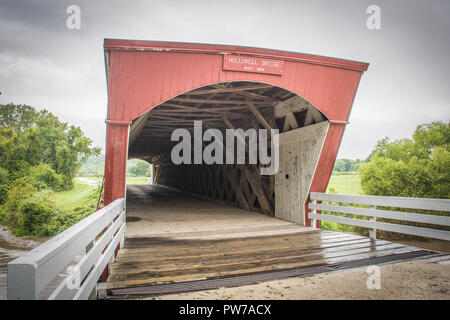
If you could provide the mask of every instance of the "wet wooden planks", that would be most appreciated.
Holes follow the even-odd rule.
[[[380,240],[373,240],[357,236],[319,230],[289,234],[227,239],[176,239],[160,237],[143,237],[127,238],[125,248],[119,252],[116,262],[112,266],[111,275],[108,281],[108,287],[122,287],[149,284],[156,284],[175,281],[184,281],[279,270],[321,264],[330,264],[367,258],[376,257],[420,250],[412,247]]]
[[[361,267],[371,265],[376,265],[386,263],[418,258],[430,255],[429,251],[423,250],[418,251],[408,252],[385,256],[368,258],[332,264],[323,264],[259,273],[255,273],[231,277],[221,277],[190,281],[176,282],[154,285],[150,285],[134,286],[122,288],[114,288],[107,290],[107,296],[103,299],[120,299],[132,297],[144,297],[196,291],[201,291],[222,288],[241,286],[282,279],[293,277],[299,277],[312,276],[316,274]]]
[[[191,197],[156,186],[141,188],[132,187],[130,194],[127,215],[128,219],[125,246],[118,254],[115,262],[111,267],[107,287],[111,289],[220,278],[275,272],[300,268],[310,268],[315,266],[350,265],[354,261],[392,256],[422,251],[417,248],[381,240],[372,240],[361,236],[308,228],[259,214]]]

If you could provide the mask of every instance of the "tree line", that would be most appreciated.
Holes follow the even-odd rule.
[[[82,165],[78,173],[79,176],[104,176],[105,157],[102,153],[102,155],[89,157]],[[146,177],[150,176],[150,164],[145,161],[138,159],[127,160],[127,176],[134,177]]]
[[[428,124],[419,125],[414,132],[412,138],[408,138],[392,141],[388,137],[380,140],[364,165],[360,169],[361,185],[366,194],[373,195],[450,199],[450,124],[436,121]]]
[[[354,160],[350,159],[337,159],[334,166],[333,170],[333,174],[346,174],[355,173],[359,172],[360,165],[365,161],[358,159]]]
[[[348,174],[353,171],[359,170],[360,181],[363,192],[368,195],[407,197],[450,199],[450,128],[449,123],[436,121],[431,123],[418,125],[411,138],[406,138],[392,141],[387,137],[380,140],[368,158],[363,161],[357,161],[342,159],[336,161],[335,172]],[[368,229],[359,227],[323,222],[322,227],[331,230],[357,233],[368,237]],[[417,237],[378,230],[377,238],[392,240],[401,238],[408,239]],[[426,214],[449,215],[445,212],[434,212],[408,209],[407,212]],[[425,224],[401,221],[396,221],[396,223],[420,227],[431,227]],[[367,218],[361,216],[338,214],[345,217],[349,216],[359,219]],[[381,222],[393,222],[388,219],[377,218]],[[449,227],[434,227],[445,230],[450,230]],[[391,210],[406,211],[401,209],[387,208]],[[367,206],[358,205],[362,208]]]
[[[336,160],[333,173],[338,174],[360,173],[362,188],[366,194],[371,195],[437,198],[449,199],[450,195],[450,125],[441,121],[436,121],[431,123],[418,125],[411,138],[406,138],[392,141],[387,137],[377,142],[376,146],[367,159],[362,160],[340,159]]]
[[[38,111],[31,106],[23,105],[6,104],[0,106],[0,223],[6,225],[17,235],[26,235],[47,236],[55,234],[82,217],[87,212],[92,208],[80,208],[79,215],[67,213],[57,207],[51,200],[50,194],[54,191],[69,190],[73,188],[73,179],[83,162],[89,157],[100,153],[100,148],[92,147],[92,140],[85,136],[79,127],[71,126],[61,121],[51,113],[46,110]]]

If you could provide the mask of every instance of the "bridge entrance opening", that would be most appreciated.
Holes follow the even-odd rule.
[[[125,246],[110,269],[109,288],[142,285],[157,282],[194,279],[205,274],[209,276],[231,275],[250,270],[254,272],[265,271],[274,267],[274,259],[286,255],[295,248],[299,250],[307,243],[322,243],[321,233],[306,234],[304,205],[329,125],[327,117],[311,103],[286,89],[263,83],[244,81],[230,81],[200,87],[177,96],[145,112],[131,122],[130,128],[128,157],[142,159],[152,164],[154,169],[152,185],[127,185],[127,226]],[[170,139],[175,130],[185,129],[191,139],[197,129],[200,120],[205,136],[208,129],[215,129],[225,138],[227,130],[241,129],[245,132],[267,130],[269,134],[265,142],[243,137],[241,142],[245,163],[238,164],[238,137],[233,137],[235,143],[231,158],[227,156],[226,138],[219,142],[221,158],[216,163],[210,164],[203,158],[200,163],[175,164],[173,151],[180,142]],[[249,163],[252,143],[269,145],[268,154],[272,155],[278,147],[277,172],[272,175],[261,175],[261,168],[274,164]],[[195,139],[190,140],[189,153],[191,162],[195,161],[194,147]],[[272,144],[274,137],[269,133],[275,128],[278,132],[278,144]],[[201,150],[206,150],[209,144],[200,137]],[[279,260],[279,266],[287,266],[292,262]],[[233,255],[224,259],[220,254]]]
[[[150,163],[144,160],[136,158],[129,158],[127,162],[127,174],[126,183],[127,185],[142,184],[153,184],[153,165]]]
[[[304,225],[305,221],[304,205],[329,125],[327,117],[312,104],[299,96],[282,88],[262,83],[235,81],[204,86],[177,96],[151,109],[132,121],[130,132],[128,156],[145,160],[154,165],[153,184],[174,188],[204,198],[218,201],[247,210],[256,211],[282,219]],[[203,130],[214,129],[220,133],[220,137],[227,137],[227,131],[237,132],[241,128],[245,133],[253,129],[256,136],[262,129],[269,133],[267,141],[240,137],[233,137],[234,148],[230,158],[227,153],[224,139],[211,138],[212,142],[218,142],[217,146],[222,149],[220,160],[208,165],[204,159],[194,165],[195,155],[189,156],[190,163],[175,164],[173,157],[179,154],[173,150],[180,141],[170,141],[174,131],[182,128],[193,135],[200,120]],[[277,160],[278,164],[271,163],[264,165],[259,162],[249,164],[251,148],[263,145],[268,147],[271,160]],[[274,136],[269,135],[275,128],[279,134],[278,158],[274,158]],[[238,146],[241,142],[245,163],[238,164]],[[273,170],[273,175],[261,175],[261,169],[270,165]],[[201,141],[202,145],[203,155],[208,147],[208,142]],[[195,141],[189,140],[189,154],[194,148]]]
[[[257,211],[306,226],[311,224],[305,204],[310,192],[324,192],[328,182],[361,75],[369,67],[366,63],[299,53],[246,47],[166,42],[105,39],[104,45],[108,92],[108,104],[105,179],[105,205],[125,196],[126,159],[133,157],[144,159],[154,164],[154,183],[171,187],[205,197],[220,200],[244,209]],[[206,165],[199,163],[175,165],[170,156],[174,143],[169,139],[174,129],[183,128],[194,132],[195,121],[201,121],[204,130],[215,129],[221,132],[234,129],[279,130],[279,169],[275,175],[262,175],[257,172],[267,166],[259,163],[247,165],[240,164]],[[245,151],[253,146],[248,140]]]

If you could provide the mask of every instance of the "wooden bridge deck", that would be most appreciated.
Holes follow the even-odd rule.
[[[134,185],[127,188],[127,226],[125,246],[118,254],[115,262],[112,266],[107,284],[111,293],[118,288],[137,287],[195,280],[224,278],[230,276],[255,274],[315,266],[325,266],[338,265],[356,261],[368,261],[372,258],[386,257],[386,261],[398,260],[404,254],[416,253],[421,256],[431,253],[418,248],[381,240],[373,240],[359,236],[304,227],[257,213],[201,199],[163,187],[146,185],[140,186]]]

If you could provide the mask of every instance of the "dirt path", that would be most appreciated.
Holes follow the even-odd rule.
[[[101,185],[101,182],[91,180],[91,179],[84,177],[77,177],[76,179],[91,186],[96,186]]]
[[[362,268],[326,274],[320,274],[312,277],[300,278],[295,278],[266,282],[255,285],[198,292],[164,296],[151,299],[198,299],[203,300],[208,299],[231,300],[246,299],[268,299],[272,300],[283,299],[344,299],[348,300],[367,299],[450,299],[450,264],[441,264],[425,259],[389,264],[380,266],[380,289],[367,289],[367,282],[369,275],[366,268]]]

